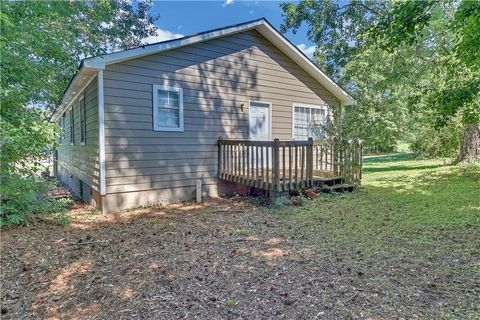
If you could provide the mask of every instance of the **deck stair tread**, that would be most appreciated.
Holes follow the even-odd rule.
[[[324,186],[320,188],[320,191],[323,192],[336,192],[353,191],[356,186],[355,184],[348,184],[345,183],[341,184],[337,184],[330,186]]]

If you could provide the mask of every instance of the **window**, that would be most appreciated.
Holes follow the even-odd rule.
[[[73,105],[70,111],[70,140],[71,144],[74,144],[74,108]]]
[[[293,119],[293,139],[298,140],[306,140],[311,137],[315,140],[320,140],[325,138],[324,128],[327,122],[327,106],[317,106],[298,104],[294,104]]]
[[[184,128],[183,111],[183,92],[181,88],[168,87],[166,86],[153,85],[153,111],[154,131],[179,131],[183,132]]]
[[[59,142],[63,142],[65,139],[66,128],[65,127],[65,121],[66,117],[65,112],[61,117],[59,125],[61,128],[61,134],[59,138]]]
[[[85,98],[83,94],[80,101],[80,142],[84,144],[86,139],[86,113]]]

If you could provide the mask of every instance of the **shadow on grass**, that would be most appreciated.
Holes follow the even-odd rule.
[[[412,153],[398,153],[396,154],[392,154],[376,156],[365,156],[363,159],[363,164],[380,163],[399,161],[403,161],[414,160],[416,156]]]
[[[364,174],[365,173],[383,172],[394,171],[406,171],[424,169],[435,169],[440,167],[444,167],[444,165],[440,164],[437,165],[411,166],[404,165],[406,166],[397,166],[377,167],[367,167],[363,169]]]
[[[352,270],[369,270],[369,282],[384,289],[385,302],[410,307],[399,311],[404,314],[421,314],[420,318],[441,318],[438,314],[448,314],[448,308],[437,306],[450,305],[456,309],[454,318],[466,318],[477,304],[478,296],[465,294],[465,288],[477,288],[479,276],[475,269],[479,258],[480,202],[478,195],[480,188],[480,167],[450,166],[433,170],[421,170],[432,167],[430,163],[421,168],[421,162],[411,162],[409,168],[407,163],[390,163],[407,170],[404,175],[395,172],[372,175],[358,192],[341,195],[325,195],[306,203],[304,207],[284,209],[285,215],[298,229],[300,234],[314,243],[316,249],[327,257],[338,256],[332,265],[344,264],[350,266]],[[413,303],[410,299],[414,294],[419,297]],[[418,172],[411,171],[418,166]]]
[[[315,227],[313,233],[306,237],[312,237],[319,248],[324,251],[332,250],[332,245],[343,252],[355,252],[359,250],[372,259],[397,258],[396,251],[407,252],[415,259],[421,260],[423,255],[433,253],[433,248],[442,248],[441,252],[445,253],[452,249],[462,256],[462,251],[472,247],[464,244],[478,242],[478,230],[480,230],[480,199],[478,195],[480,188],[480,167],[469,167],[450,166],[437,170],[419,170],[419,172],[408,171],[404,174],[382,173],[377,177],[369,179],[358,192],[342,195],[326,195],[306,205],[308,208],[288,209],[287,215],[304,229]],[[413,170],[414,163],[411,167],[406,169]]]
[[[376,182],[387,183],[399,185],[404,188],[409,186],[418,191],[436,189],[444,190],[441,184],[445,184],[457,190],[461,190],[467,187],[467,184],[473,184],[477,190],[480,190],[480,167],[476,166],[468,166],[464,167],[453,165],[437,165],[431,165],[406,167],[406,171],[417,169],[418,170],[429,169],[444,168],[449,170],[430,171],[425,172],[420,176],[413,177],[406,175],[386,175],[375,179]],[[450,194],[449,196],[454,196],[454,194]],[[376,171],[370,171],[371,173]]]

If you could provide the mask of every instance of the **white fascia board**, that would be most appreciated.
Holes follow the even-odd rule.
[[[297,47],[294,46],[267,23],[263,23],[256,28],[256,29],[271,42],[312,76],[323,85],[334,95],[340,100],[343,105],[350,105],[355,104],[355,100],[329,77],[322,71],[309,59],[302,54]]]
[[[82,66],[72,80],[66,90],[62,98],[62,100],[52,115],[51,120],[52,122],[56,122],[62,115],[66,111],[67,111],[73,101],[75,101],[78,97],[85,89],[91,82],[95,77],[98,69],[92,68],[87,68]]]
[[[105,151],[105,139],[104,116],[104,85],[103,70],[99,70],[97,74],[98,79],[97,82],[98,115],[99,131],[98,141],[99,165],[100,191],[100,195],[102,196],[106,195],[106,186]]]
[[[176,40],[172,40],[165,43],[152,44],[137,48],[118,52],[96,57],[89,58],[84,61],[85,67],[98,68],[103,68],[107,65],[141,57],[189,45],[194,44],[213,39],[256,28],[256,27],[265,23],[262,19],[248,24],[221,29],[206,33]]]
[[[82,66],[70,84],[65,93],[61,103],[52,117],[52,121],[56,121],[70,104],[94,77],[91,73],[92,70],[95,75],[97,71],[102,70],[108,65],[153,54],[213,39],[222,37],[252,29],[256,30],[260,33],[275,46],[289,57],[314,78],[336,97],[339,99],[344,106],[352,105],[356,103],[354,99],[315,65],[312,61],[302,54],[300,50],[286,39],[265,20],[261,19],[253,22],[212,31],[194,36],[144,46],[137,48],[85,59]]]

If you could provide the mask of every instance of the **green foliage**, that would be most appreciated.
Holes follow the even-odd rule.
[[[439,158],[443,157],[454,158],[458,152],[459,144],[462,134],[462,128],[458,121],[450,121],[450,123],[439,128],[431,127],[426,126],[420,129],[410,144],[410,149],[418,155],[429,158]]]
[[[47,195],[49,186],[49,182],[41,178],[32,176],[23,177],[16,174],[3,174],[1,178],[0,191],[1,200],[0,213],[0,227],[16,225],[26,223],[32,214],[49,214],[55,212],[64,212],[68,204],[65,200],[50,199]]]
[[[455,47],[455,55],[469,65],[475,65],[478,69],[480,62],[480,43],[479,31],[480,29],[480,2],[471,0],[469,1],[463,1],[455,13],[455,18],[452,22],[451,29],[457,29],[457,39]]]
[[[399,52],[404,46],[413,47],[424,68],[435,77],[434,85],[423,91],[425,107],[433,110],[437,127],[445,126],[451,118],[461,115],[464,123],[480,123],[480,56],[478,52],[478,47],[480,40],[480,2],[465,0],[460,2],[456,1],[404,1],[394,2],[388,15],[382,16],[376,25],[372,27],[368,34],[372,38],[374,46],[390,52]]]
[[[387,5],[380,1],[349,1],[346,3],[336,2],[328,0],[303,0],[298,3],[285,3],[279,4],[283,11],[284,22],[281,27],[282,32],[289,30],[296,32],[304,22],[308,25],[308,38],[317,45],[315,56],[316,62],[330,75],[335,79],[345,84],[342,77],[343,69],[353,56],[357,54],[364,45],[365,40],[362,36],[376,19],[376,15],[386,10]]]
[[[0,121],[0,139],[2,142],[0,146],[1,160],[1,168],[2,172],[17,173],[34,173],[40,169],[39,161],[46,158],[56,146],[56,138],[60,133],[60,128],[55,124],[46,121],[44,112],[38,109],[24,106],[16,106],[12,105],[6,106],[2,105]]]
[[[60,199],[55,201],[58,206],[64,206],[59,209],[61,210],[55,210],[58,211],[53,216],[53,221],[54,221],[60,225],[64,226],[69,225],[73,218],[66,209],[70,204],[70,201],[66,199]]]
[[[407,142],[403,141],[398,141],[397,144],[396,148],[396,152],[402,153],[406,153],[412,151],[411,148],[411,144]]]
[[[366,151],[392,151],[398,140],[416,141],[415,150],[425,155],[450,155],[454,145],[458,149],[459,142],[453,143],[464,123],[480,123],[480,61],[479,57],[480,21],[480,1],[376,1],[354,0],[343,2],[302,0],[298,3],[282,4],[284,19],[282,31],[291,30],[296,31],[303,22],[309,26],[308,36],[317,46],[316,62],[353,94],[359,105],[346,109],[342,132],[347,138],[360,137],[364,142]]]
[[[2,202],[1,224],[18,224],[24,222],[31,213],[42,213],[55,210],[56,204],[45,198],[45,183],[34,177],[39,168],[39,161],[45,158],[55,147],[60,130],[57,125],[49,122],[48,117],[51,112],[60,102],[64,91],[77,69],[79,60],[84,57],[139,46],[144,38],[156,33],[154,22],[158,17],[149,15],[150,1],[108,0],[94,1],[0,1],[0,65],[2,72],[0,94],[0,172],[2,180],[1,192]]]

